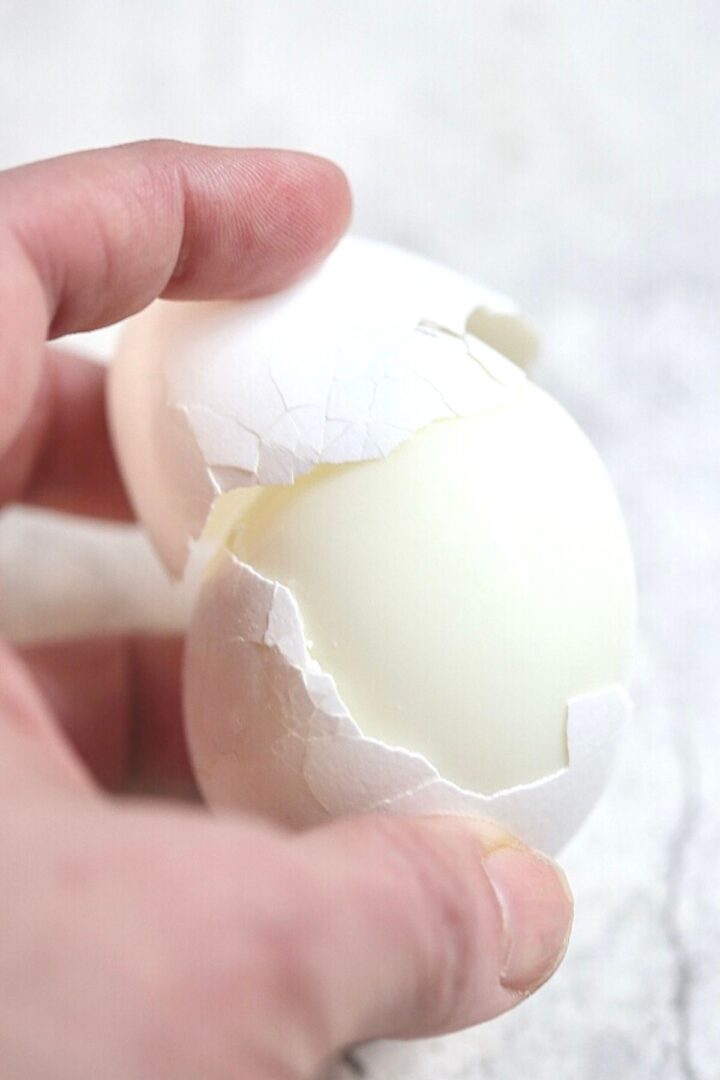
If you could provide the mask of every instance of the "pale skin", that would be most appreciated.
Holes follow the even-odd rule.
[[[521,1001],[549,977],[565,951],[573,906],[562,874],[555,866],[491,824],[457,818],[340,820],[299,836],[249,817],[210,815],[197,798],[183,741],[178,679],[181,644],[174,640],[96,640],[0,651],[0,1074],[18,1080],[294,1080],[313,1077],[344,1048],[377,1036],[414,1037],[449,1031],[496,1016]],[[146,143],[69,156],[0,173],[0,498],[118,520],[131,514],[114,462],[104,419],[102,367],[46,346],[46,340],[118,321],[161,295],[172,299],[242,297],[281,289],[327,254],[348,224],[351,196],[338,168],[318,157],[275,151],[210,149],[171,143]]]

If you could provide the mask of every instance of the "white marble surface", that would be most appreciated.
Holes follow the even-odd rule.
[[[642,621],[635,677],[637,717],[607,796],[564,859],[577,896],[577,925],[567,962],[550,986],[514,1014],[474,1031],[428,1043],[362,1048],[357,1057],[370,1080],[607,1080],[719,1080],[720,1066],[720,458],[719,184],[720,8],[714,0],[552,0],[393,0],[194,0],[123,0],[122,5],[85,0],[6,0],[0,8],[0,166],[80,147],[154,135],[236,144],[287,145],[329,154],[346,166],[356,189],[356,230],[421,250],[516,295],[545,330],[546,349],[537,377],[577,415],[607,460],[626,509],[637,554]],[[16,638],[122,624],[178,624],[183,600],[170,597],[148,551],[135,536],[83,529],[12,512],[0,525],[1,622]]]

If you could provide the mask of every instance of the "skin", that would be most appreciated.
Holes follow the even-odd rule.
[[[180,642],[173,640],[108,638],[0,652],[0,1072],[17,1080],[233,1080],[295,1080],[313,1076],[346,1047],[374,1036],[414,1037],[449,1031],[495,1016],[521,1001],[553,972],[567,945],[572,905],[563,876],[551,863],[488,823],[457,818],[341,820],[301,835],[288,834],[257,819],[209,814],[198,800],[183,742],[179,693]],[[0,173],[0,499],[122,520],[131,515],[104,424],[103,368],[46,346],[47,339],[108,324],[139,310],[159,295],[176,299],[250,296],[282,288],[329,252],[347,225],[351,203],[346,181],[335,165],[313,156],[279,151],[214,149],[156,141],[77,154]]]

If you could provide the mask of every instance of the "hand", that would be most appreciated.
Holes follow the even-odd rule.
[[[565,950],[572,905],[560,871],[491,825],[458,818],[341,820],[299,836],[231,814],[211,817],[198,804],[119,795],[128,787],[179,792],[193,784],[181,734],[178,677],[180,646],[172,640],[103,640],[0,654],[0,1075],[17,1080],[285,1080],[311,1076],[345,1046],[376,1036],[420,1036],[450,1030],[498,1015],[546,980]],[[345,226],[350,211],[346,182],[331,163],[298,153],[209,149],[169,143],[149,143],[74,155],[0,174],[0,497],[120,519],[129,513],[105,429],[102,367],[46,348],[45,339],[108,324],[142,308],[158,295],[179,299],[244,296],[280,289],[328,252]]]

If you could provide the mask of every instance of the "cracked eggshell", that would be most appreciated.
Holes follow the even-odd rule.
[[[128,322],[110,375],[109,417],[118,456],[132,502],[164,562],[177,577],[182,573],[193,541],[200,537],[215,495],[238,486],[288,482],[320,460],[356,460],[387,452],[407,434],[407,415],[400,396],[414,403],[410,430],[425,421],[418,411],[424,407],[427,420],[450,414],[455,402],[443,407],[419,393],[423,372],[419,371],[412,387],[394,384],[395,402],[381,397],[374,427],[377,445],[371,448],[364,429],[380,369],[400,349],[414,351],[417,323],[426,318],[461,332],[466,329],[524,366],[538,345],[535,332],[512,301],[428,260],[378,242],[348,236],[316,272],[280,294],[241,302],[184,303],[159,301]]]
[[[568,763],[546,777],[487,795],[466,790],[443,776],[423,755],[365,736],[341,700],[334,679],[312,659],[306,646],[301,615],[289,588],[261,576],[230,553],[217,561],[203,587],[188,640],[184,680],[186,715],[198,781],[212,806],[254,811],[293,828],[318,824],[337,816],[375,812],[415,814],[460,814],[492,819],[531,845],[553,855],[566,844],[595,804],[609,776],[619,734],[631,708],[626,692],[619,684],[569,698],[566,711]],[[475,722],[482,725],[481,704]],[[438,669],[442,671],[442,653],[438,654]]]
[[[619,509],[599,459],[573,421],[479,334],[518,360],[527,358],[533,338],[508,300],[484,293],[453,273],[382,245],[349,239],[312,278],[276,297],[234,304],[157,304],[132,322],[111,381],[111,419],[128,490],[172,572],[181,573],[196,538],[208,539],[195,561],[214,551],[197,599],[185,660],[185,704],[191,751],[202,788],[211,804],[256,809],[297,827],[351,811],[453,812],[489,815],[544,851],[555,851],[580,824],[605,781],[619,725],[629,706],[623,688],[635,618],[632,562]],[[412,560],[392,548],[400,524],[413,516],[412,493],[430,513],[423,536],[404,545]],[[358,535],[384,484],[382,510],[365,545]],[[432,689],[430,714],[414,709],[413,681]],[[381,688],[374,702],[356,691],[374,682]],[[360,585],[344,607],[342,582]],[[456,335],[417,325],[428,320],[448,326]],[[450,515],[437,536],[432,514]],[[377,653],[382,625],[389,649]],[[340,524],[351,529],[343,549]],[[437,542],[450,538],[450,556]],[[456,502],[442,502],[447,487]]]

